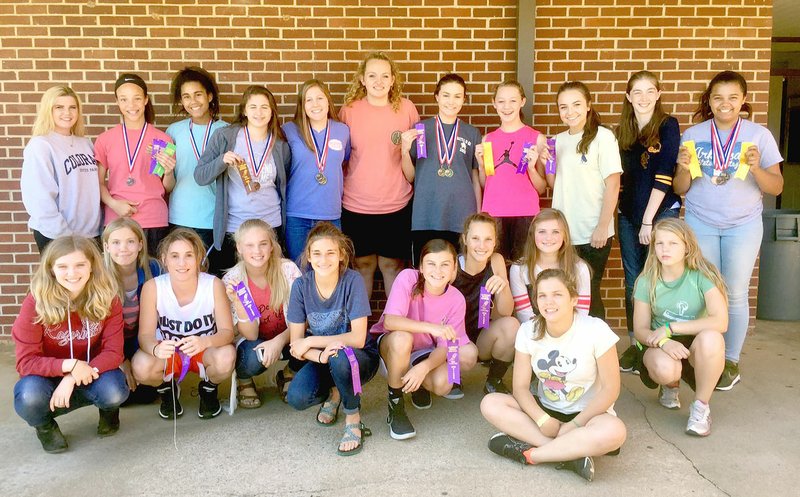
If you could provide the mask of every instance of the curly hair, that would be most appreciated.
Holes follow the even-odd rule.
[[[368,62],[372,60],[382,60],[389,64],[394,81],[388,96],[393,112],[399,111],[402,95],[402,90],[403,82],[396,63],[385,53],[380,51],[376,51],[368,54],[360,63],[353,77],[349,88],[345,97],[343,106],[347,106],[358,100],[365,98],[367,94],[366,89],[361,80],[364,76]]]

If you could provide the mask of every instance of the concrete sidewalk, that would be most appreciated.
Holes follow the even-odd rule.
[[[177,424],[177,450],[173,442],[173,423],[157,417],[157,404],[122,409],[122,428],[116,436],[100,440],[96,437],[97,409],[85,408],[57,419],[69,442],[69,452],[51,456],[42,451],[33,431],[13,411],[13,386],[18,377],[13,367],[13,350],[7,343],[0,346],[0,428],[0,495],[7,496],[55,495],[60,496],[235,496],[258,495],[291,496],[417,496],[566,496],[581,495],[637,497],[653,495],[678,496],[782,496],[798,494],[800,461],[798,418],[800,411],[800,324],[758,321],[756,334],[748,339],[742,359],[743,381],[730,392],[717,392],[712,400],[713,434],[704,440],[683,434],[692,392],[683,384],[681,411],[668,411],[658,404],[655,391],[646,389],[636,376],[623,374],[623,389],[615,410],[628,427],[628,438],[619,456],[596,458],[596,479],[590,485],[571,472],[557,472],[551,465],[525,467],[492,454],[485,444],[495,431],[479,414],[483,367],[464,375],[466,398],[456,401],[435,398],[432,409],[425,411],[408,410],[419,435],[410,441],[392,441],[385,423],[385,380],[378,377],[365,387],[364,421],[375,434],[367,439],[363,453],[352,458],[338,457],[334,450],[344,428],[341,419],[335,428],[319,427],[314,421],[315,409],[297,413],[279,400],[274,389],[266,389],[264,406],[257,410],[243,410],[208,421],[196,418],[197,400],[186,387],[182,397],[185,413]]]

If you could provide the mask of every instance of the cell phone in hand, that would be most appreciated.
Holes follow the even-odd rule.
[[[264,362],[264,353],[265,353],[263,348],[257,348],[256,351],[257,356],[258,360],[262,363]]]

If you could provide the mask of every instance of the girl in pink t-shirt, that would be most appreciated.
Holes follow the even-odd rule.
[[[154,127],[155,116],[152,103],[149,98],[145,82],[137,74],[121,74],[115,84],[115,96],[122,118],[122,123],[99,135],[95,143],[95,156],[97,161],[101,198],[105,208],[105,225],[119,217],[130,217],[137,221],[145,231],[150,250],[153,257],[159,241],[168,233],[168,212],[165,197],[175,186],[174,168],[176,163],[174,155],[169,155],[162,150],[154,155],[161,169],[152,170],[152,152],[155,139],[165,143],[172,143],[171,137]]]
[[[486,145],[476,146],[476,155],[480,164],[480,181],[484,188],[482,210],[500,219],[502,230],[498,251],[507,259],[518,259],[530,222],[540,209],[538,196],[545,192],[546,186],[543,163],[540,159],[540,154],[546,147],[546,138],[538,131],[524,124],[521,110],[526,101],[524,89],[517,81],[510,80],[502,83],[496,88],[493,103],[501,122],[500,127],[486,135],[484,143],[491,143],[493,164],[484,164]]]
[[[352,239],[355,249],[355,269],[361,274],[370,297],[375,270],[380,267],[387,296],[394,280],[410,256],[411,209],[412,187],[403,174],[401,163],[401,137],[404,132],[415,132],[413,125],[419,121],[419,114],[411,101],[402,97],[402,80],[396,65],[387,55],[381,52],[372,52],[360,63],[344,101],[339,117],[350,129],[351,153],[344,175],[341,222],[343,232]]]
[[[405,411],[403,393],[411,393],[414,406],[421,410],[431,406],[431,392],[443,396],[449,393],[454,382],[449,379],[448,350],[455,340],[458,352],[458,361],[461,371],[469,370],[477,363],[478,349],[467,337],[464,320],[466,308],[464,296],[450,284],[456,273],[457,252],[450,243],[440,239],[434,239],[425,244],[421,252],[419,270],[407,269],[400,273],[390,294],[383,314],[379,322],[371,329],[371,333],[380,334],[379,343],[380,355],[387,374],[389,393],[389,413],[390,437],[399,440],[413,438],[416,433]]]
[[[245,408],[259,408],[261,403],[253,378],[262,373],[271,365],[279,360],[290,360],[289,364],[278,374],[278,382],[281,398],[285,400],[285,384],[302,365],[291,357],[289,350],[289,334],[285,316],[292,284],[301,274],[294,262],[283,258],[277,236],[269,224],[259,219],[251,219],[243,222],[233,236],[236,246],[239,262],[224,275],[223,280],[229,298],[235,327],[240,337],[237,343],[238,406]],[[243,281],[261,316],[251,319],[237,294],[235,286]]]

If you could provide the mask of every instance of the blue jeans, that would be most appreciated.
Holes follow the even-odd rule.
[[[50,422],[53,418],[84,406],[93,405],[102,410],[112,410],[118,408],[127,398],[130,392],[124,374],[119,368],[100,374],[98,378],[88,385],[75,387],[69,401],[70,408],[58,408],[54,411],[50,411],[49,404],[54,391],[61,381],[63,377],[45,377],[34,375],[24,376],[16,384],[14,388],[14,406],[17,414],[33,427],[40,426]]]
[[[258,338],[254,340],[244,340],[237,346],[236,367],[237,377],[245,380],[261,374],[267,370],[258,358],[257,354],[254,349],[258,345],[265,342],[265,340]],[[286,345],[281,352],[280,360],[289,360],[289,368],[293,371],[297,371],[302,367],[303,361],[296,360],[289,352],[289,345]]]
[[[337,356],[330,357],[328,365],[308,361],[295,376],[289,387],[287,398],[287,403],[299,411],[326,401],[330,390],[334,385],[340,393],[345,414],[353,414],[358,412],[360,408],[360,395],[354,395],[350,364],[344,352],[339,352]],[[374,342],[363,349],[353,349],[359,368],[360,377],[362,386],[366,384],[377,372],[379,361],[379,355]]]
[[[760,248],[763,234],[763,224],[761,216],[741,225],[725,229],[715,228],[705,224],[697,218],[687,212],[686,221],[694,231],[703,254],[709,261],[718,267],[727,286],[729,323],[727,332],[723,335],[726,345],[725,358],[737,363],[744,343],[749,323],[749,284]]]
[[[627,217],[620,213],[618,220],[618,237],[625,280],[625,303],[628,335],[633,337],[633,306],[632,297],[636,279],[643,269],[648,253],[648,246],[639,243],[639,233],[641,225],[632,223]],[[679,209],[665,209],[654,218],[653,224],[662,219],[679,217]]]
[[[308,234],[317,223],[325,220],[300,218],[300,217],[287,216],[286,221],[285,228],[286,246],[288,258],[298,263],[304,249]],[[328,220],[329,222],[341,230],[341,224],[340,219]]]

